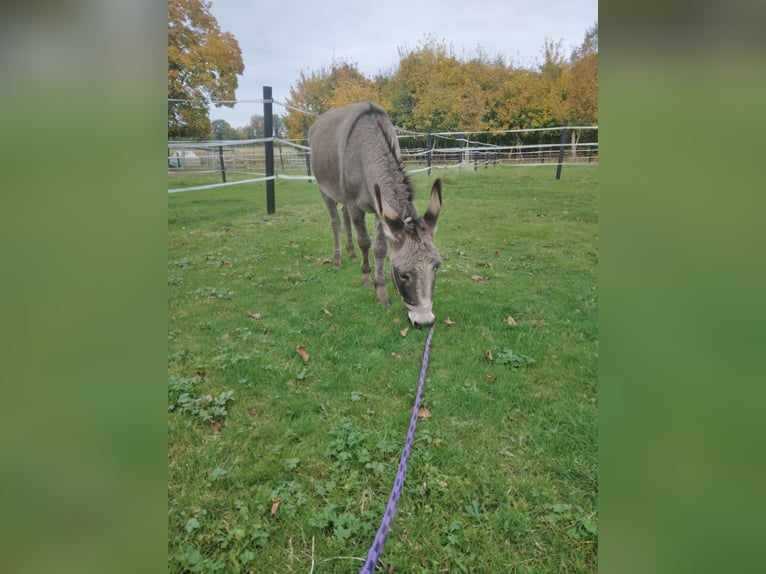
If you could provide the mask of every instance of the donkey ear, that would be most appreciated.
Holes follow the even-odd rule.
[[[441,182],[440,178],[437,178],[433,185],[429,204],[426,212],[423,217],[424,220],[432,229],[435,232],[438,219],[442,204]]]
[[[394,212],[382,199],[379,185],[375,182],[374,187],[375,198],[379,212],[385,224],[383,229],[392,240],[394,235],[400,233],[404,227],[404,222],[399,215]]]

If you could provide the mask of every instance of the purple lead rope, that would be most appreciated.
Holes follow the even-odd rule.
[[[398,502],[404,482],[408,459],[414,436],[418,415],[419,407],[427,366],[431,340],[435,327],[435,322],[432,326],[426,341],[419,382],[407,436],[394,484],[379,528],[367,556],[365,563],[361,569],[359,574],[371,574],[374,570],[384,545],[390,527],[396,512]]]

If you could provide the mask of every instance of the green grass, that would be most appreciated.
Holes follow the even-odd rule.
[[[170,194],[168,248],[169,321],[168,398],[168,563],[170,572],[358,572],[380,521],[397,468],[413,404],[427,331],[407,328],[406,310],[390,285],[391,309],[379,308],[373,290],[362,288],[358,261],[345,258],[341,270],[321,262],[333,252],[329,220],[314,183],[278,180],[276,215],[266,215],[264,184]],[[597,324],[597,167],[565,167],[560,182],[554,179],[555,168],[504,168],[442,172],[444,203],[436,239],[443,260],[433,305],[437,318],[422,402],[432,416],[419,421],[399,508],[380,559],[399,572],[595,572],[597,557]],[[419,209],[423,213],[430,186],[424,173],[412,177]],[[301,344],[311,356],[305,363],[295,349]]]

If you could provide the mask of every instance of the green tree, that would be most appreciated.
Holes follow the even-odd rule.
[[[211,100],[233,100],[238,83],[237,76],[242,74],[244,70],[240,47],[232,34],[221,31],[216,19],[210,12],[211,3],[204,0],[168,0],[168,137],[192,137],[203,138],[210,134],[212,127],[208,116]]]
[[[250,117],[248,125],[239,129],[245,139],[254,139],[265,137],[264,116],[256,114]],[[285,137],[285,129],[284,122],[281,116],[274,114],[272,117],[272,122],[273,136],[279,138]]]
[[[216,139],[231,140],[240,139],[241,135],[238,130],[234,128],[227,122],[221,119],[212,120],[212,127],[211,132],[207,134],[206,139]]]

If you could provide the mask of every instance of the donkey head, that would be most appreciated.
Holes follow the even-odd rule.
[[[382,200],[379,186],[375,183],[374,190],[383,226],[391,248],[390,261],[392,280],[408,311],[409,321],[416,327],[433,325],[436,316],[432,313],[433,297],[437,270],[441,265],[441,259],[433,240],[442,203],[441,182],[438,178],[432,188],[429,205],[426,212],[422,218],[409,218],[404,219]]]

